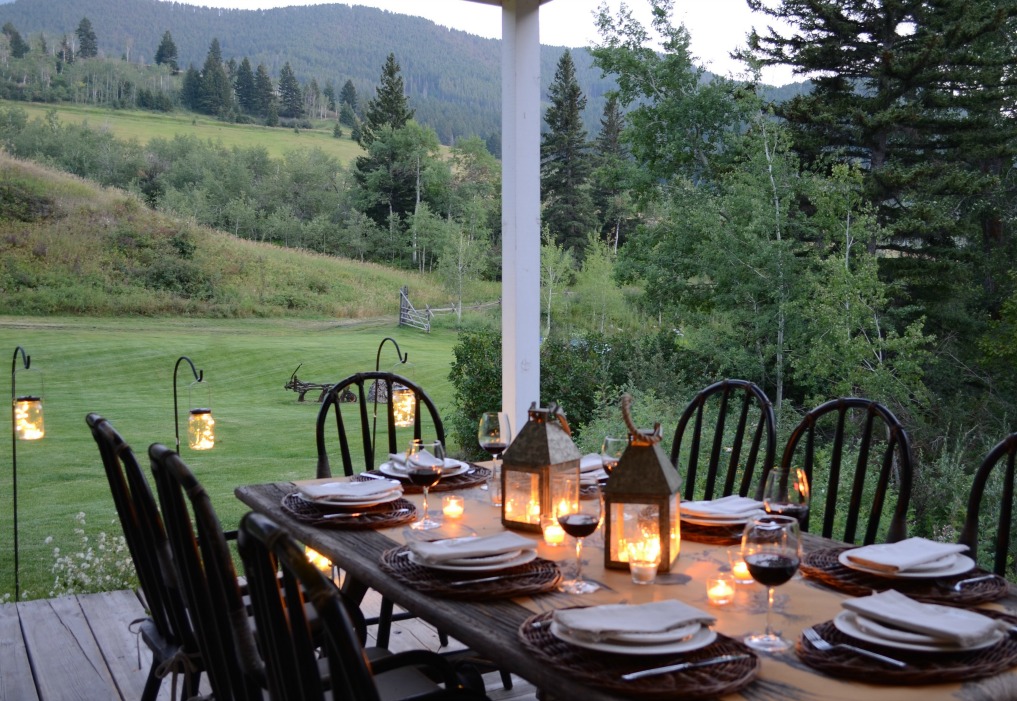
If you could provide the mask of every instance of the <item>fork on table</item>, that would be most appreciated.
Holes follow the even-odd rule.
[[[845,643],[839,643],[833,644],[824,639],[814,628],[808,627],[803,630],[803,634],[808,641],[817,649],[823,651],[838,649],[848,650],[855,653],[881,662],[894,667],[902,669],[908,667],[905,662],[859,647]]]

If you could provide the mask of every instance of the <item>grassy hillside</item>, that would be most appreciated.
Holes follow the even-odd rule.
[[[60,122],[78,124],[86,123],[93,128],[108,130],[120,140],[134,140],[143,145],[156,138],[169,140],[178,134],[193,136],[203,141],[218,141],[228,147],[262,147],[276,159],[291,150],[317,148],[347,165],[364,151],[348,135],[338,140],[332,136],[331,127],[297,132],[291,129],[224,123],[213,118],[192,113],[160,113],[136,110],[114,110],[70,103],[40,104],[0,100],[0,107],[17,107],[25,111],[30,119],[43,118],[51,111],[55,111]]]
[[[445,306],[449,298],[435,277],[243,240],[152,211],[133,195],[98,187],[86,181],[0,154],[0,309],[12,314],[179,315],[210,317],[298,316],[356,319],[397,314],[399,287],[408,285],[415,303]],[[496,283],[480,283],[468,292],[468,301],[497,299]]]

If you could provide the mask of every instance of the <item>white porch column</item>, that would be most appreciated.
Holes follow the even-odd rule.
[[[513,432],[517,432],[525,422],[530,403],[540,400],[539,338],[540,320],[540,81],[539,0],[503,0],[502,21],[502,284],[502,346],[503,410],[511,416]]]

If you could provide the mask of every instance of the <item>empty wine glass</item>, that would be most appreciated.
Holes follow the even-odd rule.
[[[763,499],[765,509],[768,513],[795,517],[799,523],[799,527],[803,532],[806,528],[810,505],[810,491],[807,477],[803,469],[790,469],[774,468],[768,475],[765,483]]]
[[[801,546],[798,520],[791,516],[765,515],[753,519],[747,524],[743,533],[741,548],[742,557],[753,579],[767,587],[766,633],[747,635],[744,640],[745,644],[755,649],[772,652],[786,650],[792,645],[789,641],[781,637],[780,632],[772,629],[771,621],[774,598],[774,587],[786,583],[795,573],[799,567]]]
[[[600,453],[604,470],[609,478],[619,461],[621,456],[628,444],[628,438],[617,438],[608,436],[604,438]]]
[[[512,438],[511,429],[508,414],[504,412],[486,412],[481,417],[478,429],[478,441],[482,449],[492,455],[493,462],[492,475],[489,484],[491,503],[495,505],[501,505],[501,478],[498,458],[506,449]]]
[[[440,480],[444,467],[444,449],[441,441],[426,441],[414,440],[410,445],[406,453],[407,475],[410,482],[421,487],[423,495],[422,516],[420,520],[413,523],[410,527],[416,530],[430,530],[442,526],[441,522],[431,519],[428,510],[428,489],[436,484]]]
[[[563,582],[560,587],[561,591],[572,594],[585,594],[597,591],[600,587],[597,583],[582,579],[582,553],[583,539],[596,531],[600,522],[601,510],[601,499],[582,499],[578,498],[574,501],[559,505],[557,509],[557,519],[559,524],[566,533],[574,537],[576,541],[576,570],[574,578]]]

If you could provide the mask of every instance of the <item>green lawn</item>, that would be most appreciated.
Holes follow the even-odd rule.
[[[217,427],[217,444],[210,452],[192,452],[186,446],[186,420],[192,376],[185,362],[177,376],[185,459],[208,489],[226,526],[233,527],[245,509],[232,495],[235,485],[314,476],[315,468],[314,425],[318,404],[297,404],[296,395],[282,387],[299,363],[301,379],[327,383],[359,370],[373,369],[379,342],[391,335],[409,355],[409,364],[393,368],[397,359],[390,343],[382,350],[381,369],[394,369],[423,385],[446,416],[452,391],[447,378],[456,332],[440,328],[428,334],[396,327],[394,323],[344,324],[336,321],[270,320],[122,319],[0,317],[0,348],[11,354],[19,344],[32,356],[32,370],[24,371],[18,358],[17,393],[42,389],[47,433],[42,442],[18,442],[19,514],[22,592],[31,598],[47,598],[51,584],[52,547],[59,546],[65,552],[81,544],[73,532],[76,512],[86,513],[88,532],[120,533],[99,456],[83,417],[92,410],[107,417],[133,447],[147,468],[147,446],[155,441],[173,446],[173,369],[178,356],[187,355],[204,373],[211,391],[211,406]],[[6,477],[0,483],[0,594],[13,590],[10,490],[10,441],[2,451]],[[205,404],[208,394],[192,390],[193,404]]]
[[[347,136],[335,140],[330,129],[300,130],[298,134],[293,129],[223,123],[210,117],[181,112],[163,113],[134,110],[114,110],[91,106],[66,103],[46,104],[0,100],[0,106],[23,108],[32,119],[44,117],[48,111],[55,109],[60,120],[67,123],[87,123],[94,128],[108,129],[120,140],[135,140],[144,145],[153,138],[171,139],[177,134],[192,135],[204,140],[220,141],[227,146],[263,146],[272,157],[280,157],[287,151],[315,147],[347,164],[362,153],[362,149]]]

